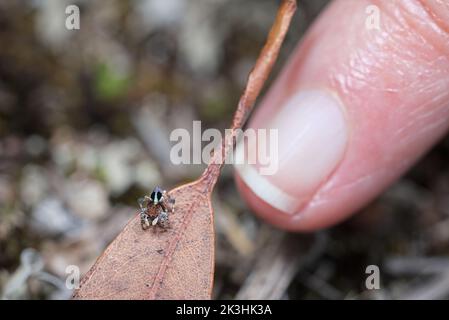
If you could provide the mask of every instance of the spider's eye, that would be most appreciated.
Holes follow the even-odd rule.
[[[153,191],[150,196],[151,201],[154,201],[155,199],[156,193]]]
[[[161,200],[162,196],[162,193],[161,192],[157,192],[157,199],[160,200]]]

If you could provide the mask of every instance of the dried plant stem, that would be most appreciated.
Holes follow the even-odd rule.
[[[256,101],[268,77],[277,58],[282,44],[297,6],[295,0],[283,0],[279,9],[276,17],[265,44],[259,56],[253,69],[249,75],[246,87],[239,101],[230,130],[230,134],[226,135],[218,151],[213,156],[210,163],[200,178],[206,180],[207,190],[212,190],[218,178],[221,169],[225,160],[235,146],[238,130],[242,128]]]

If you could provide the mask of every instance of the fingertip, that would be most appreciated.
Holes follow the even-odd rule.
[[[286,213],[274,207],[256,195],[248,185],[243,181],[238,172],[235,172],[235,181],[238,189],[243,198],[253,212],[258,216],[268,223],[283,229],[288,229],[290,225],[290,218],[286,214]]]
[[[423,34],[434,43],[445,39],[433,30],[412,30],[401,28],[400,24],[411,19],[397,3],[389,3],[382,9],[408,19],[396,20],[386,14],[383,23],[384,33],[366,29],[363,14],[368,1],[335,1],[320,18],[308,34],[252,118],[249,128],[279,128],[281,145],[279,155],[281,171],[271,176],[256,176],[252,170],[237,169],[236,180],[242,195],[254,212],[266,221],[280,228],[295,231],[311,231],[332,225],[348,217],[372,200],[402,174],[449,129],[448,87],[449,60],[433,47],[420,40]],[[428,61],[438,61],[429,65]]]
[[[235,182],[242,197],[248,205],[252,212],[267,223],[284,230],[295,232],[311,232],[326,226],[325,224],[318,224],[305,220],[303,222],[301,212],[294,215],[288,213],[284,211],[280,210],[264,200],[253,192],[253,190],[243,181],[238,172],[235,172]]]

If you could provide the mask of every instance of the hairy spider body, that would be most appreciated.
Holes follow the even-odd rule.
[[[150,196],[146,196],[143,198],[139,199],[141,225],[144,230],[148,229],[149,227],[158,225],[160,227],[164,229],[169,228],[169,214],[174,213],[174,208],[175,200],[169,196],[165,190],[161,190],[158,186],[152,192]]]

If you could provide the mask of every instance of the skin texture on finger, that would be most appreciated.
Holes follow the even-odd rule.
[[[255,212],[270,223],[289,230],[308,231],[330,226],[344,219],[368,203],[403,173],[439,139],[448,131],[449,123],[449,7],[445,1],[420,1],[416,0],[388,1],[340,0],[332,3],[318,19],[303,40],[255,113],[249,124],[248,128],[267,128],[282,106],[287,105],[298,92],[311,91],[329,92],[340,104],[345,123],[344,152],[340,155],[334,152],[336,162],[317,185],[312,184],[303,189],[304,180],[309,176],[301,171],[301,162],[297,163],[295,168],[281,167],[278,173],[272,176],[265,176],[256,183],[266,180],[272,190],[285,195],[281,200],[290,201],[289,206],[278,205],[271,199],[262,199],[266,193],[258,193],[247,178],[242,179],[240,172],[236,174],[237,183],[245,199]],[[367,28],[367,8],[374,5],[379,11],[379,29]],[[317,140],[313,151],[315,157],[329,148],[332,143],[322,144]]]

